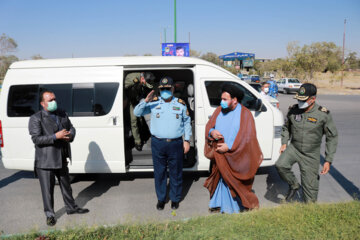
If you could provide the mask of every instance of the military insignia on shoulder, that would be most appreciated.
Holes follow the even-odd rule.
[[[140,81],[136,78],[134,78],[133,81],[135,83],[139,82]]]
[[[183,100],[179,98],[178,101],[180,103],[184,105],[186,105],[186,104]]]
[[[160,100],[159,99],[159,98],[155,96],[152,100],[152,102]]]
[[[320,106],[319,109],[320,111],[328,114],[330,112],[327,108]]]

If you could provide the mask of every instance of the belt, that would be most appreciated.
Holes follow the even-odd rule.
[[[151,136],[155,138],[158,140],[163,141],[170,142],[182,139],[182,137],[175,138],[173,139],[163,138],[159,138],[153,135]]]

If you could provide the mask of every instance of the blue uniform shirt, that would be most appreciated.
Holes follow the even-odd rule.
[[[192,134],[191,127],[191,119],[188,112],[185,104],[180,103],[178,98],[173,97],[171,101],[167,103],[159,97],[154,102],[154,100],[147,103],[143,100],[136,106],[134,110],[134,114],[138,117],[151,113],[151,117],[150,130],[151,134],[158,138],[164,138],[171,139],[178,138],[184,135],[184,140],[189,141]]]
[[[277,98],[278,91],[278,87],[275,81],[274,80],[270,80],[266,82],[270,84],[269,91],[268,95],[269,95],[274,98]]]

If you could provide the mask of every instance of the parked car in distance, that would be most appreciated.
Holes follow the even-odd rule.
[[[251,75],[250,78],[251,78],[251,82],[260,83],[260,77],[257,75]]]
[[[270,96],[269,95],[268,101],[269,99],[270,104],[274,106],[274,107],[279,109],[279,101],[276,99]],[[259,83],[249,83],[250,87],[251,86],[260,93],[261,91],[261,84]]]
[[[242,81],[243,79],[243,81],[248,79],[249,77],[249,75],[248,74],[244,74],[240,73],[237,75]]]
[[[296,78],[283,78],[278,81],[277,80],[278,87],[278,91],[283,93],[286,94],[296,92],[298,91],[301,85],[301,82]]]

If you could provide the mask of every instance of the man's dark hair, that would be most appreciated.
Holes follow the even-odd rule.
[[[143,75],[146,81],[150,83],[153,83],[156,77],[155,76],[152,72],[144,72]]]
[[[46,90],[42,90],[40,94],[40,102],[43,102],[44,98],[45,97],[43,97],[45,93],[50,93],[54,94],[54,92],[50,90],[44,89]]]
[[[180,46],[175,48],[177,49],[176,50],[184,49],[184,47]]]
[[[241,102],[244,96],[244,94],[240,87],[235,84],[229,83],[227,83],[222,86],[221,94],[222,93],[226,92],[230,94],[231,98],[237,98],[238,102]]]
[[[262,87],[266,85],[264,84],[269,84],[270,86],[270,83],[266,82],[262,82],[261,85]]]

